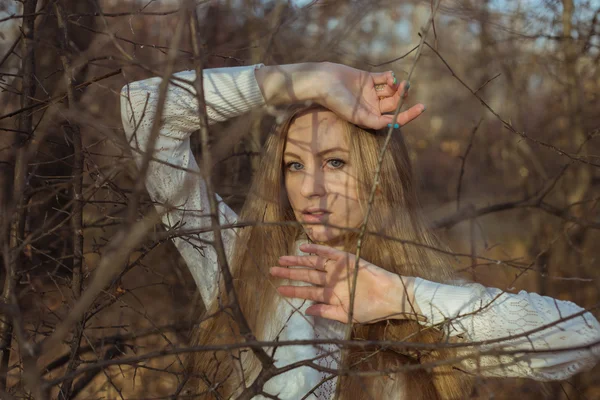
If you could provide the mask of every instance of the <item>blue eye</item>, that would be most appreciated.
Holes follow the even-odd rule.
[[[329,167],[334,169],[338,169],[342,167],[346,164],[343,160],[339,159],[331,159],[327,161],[327,163]]]
[[[301,163],[293,161],[286,164],[286,168],[290,171],[297,171],[302,170],[304,166]]]

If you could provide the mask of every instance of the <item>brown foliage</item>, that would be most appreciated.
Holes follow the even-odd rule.
[[[119,90],[125,83],[164,73],[175,27],[183,22],[179,2],[149,2],[94,0],[24,1],[23,10],[10,0],[0,0],[0,211],[3,292],[0,331],[2,335],[0,398],[152,398],[179,395],[186,381],[185,354],[191,350],[187,337],[203,310],[189,274],[175,248],[167,241],[144,192],[132,203],[138,178],[125,142],[118,108]],[[486,285],[508,289],[519,288],[575,302],[594,311],[598,303],[598,228],[600,101],[600,12],[592,1],[539,2],[535,7],[458,0],[442,3],[412,79],[411,98],[427,104],[427,113],[404,130],[429,220],[453,247],[461,273]],[[367,69],[393,69],[399,77],[409,71],[420,28],[430,14],[430,2],[345,1],[288,3],[248,1],[242,2],[210,2],[199,6],[205,68],[256,63],[284,63],[329,60]],[[216,189],[234,209],[241,208],[269,122],[269,116],[256,114],[210,128]],[[596,369],[568,381],[545,385],[520,380],[476,380],[475,394],[483,398],[595,398],[600,396]],[[174,63],[174,70],[194,68],[193,46],[187,30]]]

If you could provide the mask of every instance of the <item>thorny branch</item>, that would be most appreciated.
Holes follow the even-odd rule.
[[[3,215],[2,222],[2,249],[5,268],[4,284],[2,294],[2,304],[12,308],[12,315],[3,311],[0,323],[0,350],[1,354],[0,367],[0,390],[5,390],[7,386],[7,374],[12,345],[13,333],[23,350],[22,354],[24,367],[28,369],[24,375],[24,379],[32,388],[32,392],[41,399],[43,395],[40,391],[39,378],[35,364],[35,356],[27,342],[23,328],[16,291],[16,287],[21,273],[23,256],[20,247],[25,231],[28,195],[27,191],[28,171],[27,146],[33,138],[33,115],[22,114],[18,122],[18,130],[25,133],[25,137],[17,138],[13,144],[16,156],[12,189],[13,194],[11,205],[4,204],[5,210],[15,210],[11,216]],[[23,57],[22,77],[21,107],[26,108],[31,104],[36,91],[36,83],[34,14],[37,4],[37,0],[26,0],[23,6],[26,15],[23,19],[21,44]]]
[[[71,224],[73,239],[73,254],[71,288],[74,302],[80,298],[83,286],[83,168],[84,162],[83,147],[80,128],[77,124],[66,121],[63,126],[66,135],[71,138],[73,149],[73,190],[73,205],[71,215]],[[61,35],[59,41],[62,62],[67,89],[67,103],[69,108],[75,108],[77,98],[73,88],[76,83],[75,72],[73,68],[72,52],[69,45],[71,40],[67,24],[64,1],[60,0],[54,4]],[[77,322],[71,341],[71,356],[66,370],[67,374],[75,370],[80,362],[78,354],[84,330],[84,318]],[[66,380],[60,388],[60,399],[67,400],[77,395],[72,392],[72,381]]]

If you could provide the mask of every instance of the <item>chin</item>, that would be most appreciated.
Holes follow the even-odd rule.
[[[313,225],[306,228],[306,233],[312,242],[317,243],[324,244],[335,243],[339,242],[342,238],[342,233],[337,229],[333,229],[328,227]]]

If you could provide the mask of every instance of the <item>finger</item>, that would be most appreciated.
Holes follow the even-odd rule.
[[[407,81],[403,81],[398,89],[391,96],[380,99],[380,113],[387,113],[395,111],[403,95],[405,100],[408,96],[408,91],[411,85]]]
[[[348,315],[341,306],[337,306],[325,304],[314,304],[306,309],[306,315],[317,316],[345,323],[348,321]]]
[[[379,104],[380,112],[383,113],[390,113],[395,111],[400,101],[400,96],[398,92],[396,92],[393,96],[381,99]]]
[[[289,269],[291,268],[272,267],[270,270],[271,275],[277,277],[291,280],[304,282],[324,286],[326,283],[326,273],[321,271],[314,270],[314,269],[297,268]]]
[[[398,86],[398,81],[393,71],[386,71],[388,72],[375,73],[371,73],[371,74],[374,84],[387,84],[391,87],[397,88]]]
[[[326,259],[339,260],[343,258],[347,253],[333,248],[328,246],[315,244],[311,243],[301,244],[300,248],[303,252],[315,254],[322,257]]]
[[[405,98],[408,97],[410,87],[411,87],[410,83],[407,81],[402,81],[399,86],[397,90],[397,91],[400,95],[400,96]]]
[[[381,98],[391,97],[395,95],[398,92],[395,87],[390,86],[387,84],[380,84],[374,86],[375,91],[377,96]]]
[[[418,117],[424,112],[426,108],[423,104],[418,104],[398,114],[395,122],[393,119],[393,115],[387,114],[381,117],[382,121],[386,123],[382,127],[389,126],[388,124],[398,124],[402,126],[407,124]]]
[[[310,300],[321,303],[327,303],[331,297],[326,294],[327,289],[318,287],[310,286],[281,286],[276,289],[280,294],[286,297],[303,299]]]
[[[405,111],[400,113],[397,117],[396,122],[402,126],[407,124],[415,119],[421,115],[426,109],[425,105],[421,104],[417,104]]]
[[[284,266],[299,266],[315,268],[321,270],[325,270],[326,264],[327,259],[319,256],[283,256],[279,258],[279,265]]]

